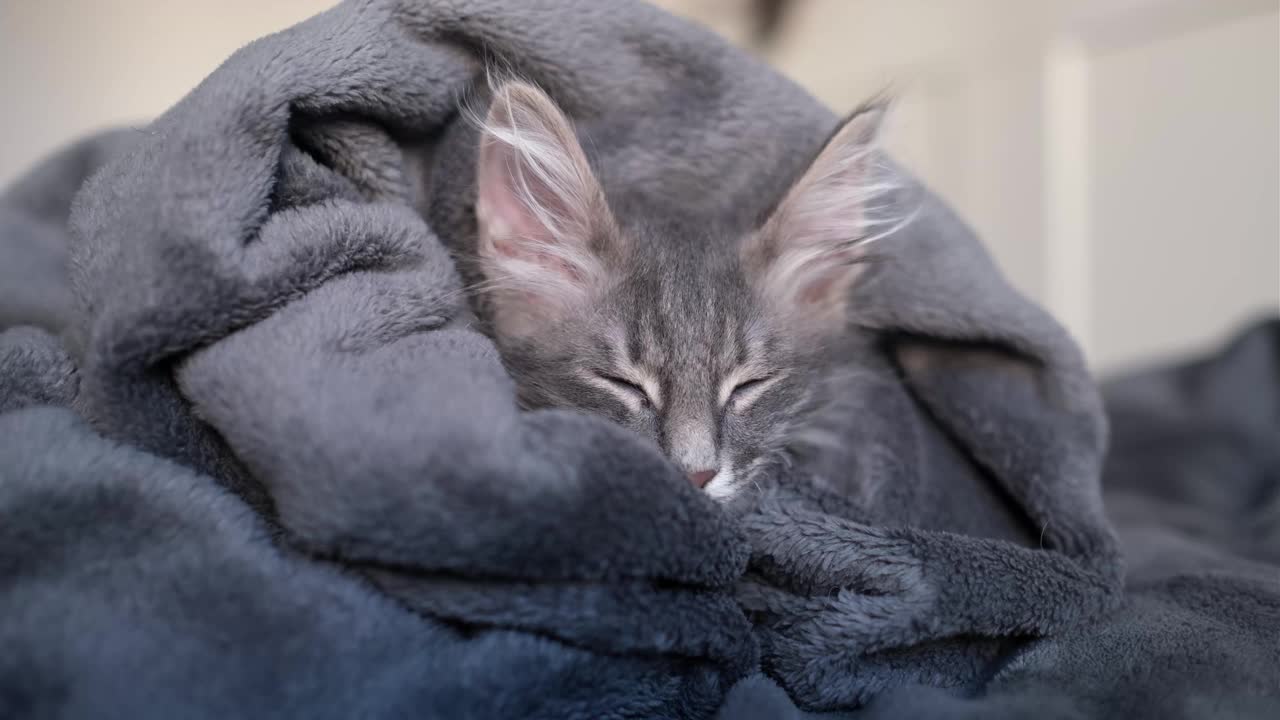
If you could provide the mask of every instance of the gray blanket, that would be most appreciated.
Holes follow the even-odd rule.
[[[709,502],[647,444],[602,421],[562,411],[520,412],[492,344],[474,329],[466,300],[475,138],[457,104],[484,102],[486,72],[495,65],[542,84],[574,118],[605,184],[666,207],[745,227],[771,206],[835,125],[837,117],[787,81],[703,31],[632,1],[355,0],[243,49],[146,130],[101,137],[54,158],[3,196],[0,265],[39,268],[5,275],[0,323],[36,325],[0,334],[0,717],[713,717],[798,717],[804,711],[1009,716],[1052,708],[1086,717],[1136,711],[1222,707],[1263,712],[1277,690],[1275,635],[1257,635],[1280,593],[1263,569],[1210,580],[1196,602],[1165,589],[1185,568],[1165,557],[1151,596],[1123,595],[1119,546],[1104,514],[1099,483],[1106,434],[1101,401],[1073,344],[1050,318],[1009,288],[961,221],[904,174],[896,201],[916,219],[881,244],[884,257],[856,294],[855,371],[832,391],[841,401],[821,426],[831,441],[729,508]],[[1231,626],[1215,636],[1165,628],[1176,611]],[[67,199],[91,172],[65,221]]]

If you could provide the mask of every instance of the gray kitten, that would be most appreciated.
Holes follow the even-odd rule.
[[[722,233],[700,224],[610,205],[566,117],[542,91],[525,83],[511,82],[498,87],[482,127],[477,174],[478,255],[494,337],[526,407],[569,407],[601,415],[649,438],[700,487],[715,498],[729,497],[782,456],[822,400],[818,382],[846,325],[847,297],[861,270],[873,221],[868,219],[869,202],[887,187],[875,178],[873,145],[881,114],[877,106],[854,114],[833,136],[765,222],[745,236]]]

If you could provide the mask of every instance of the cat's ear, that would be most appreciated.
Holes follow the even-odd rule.
[[[478,255],[494,300],[494,312],[499,331],[512,335],[526,335],[537,331],[543,323],[553,322],[587,302],[608,281],[600,245],[618,236],[601,188],[567,118],[544,92],[526,83],[510,82],[497,88],[481,130],[477,172]]]
[[[858,110],[841,126],[783,198],[766,223],[744,242],[741,250],[743,265],[762,298],[779,311],[792,314],[809,326],[834,332],[844,325],[849,292],[863,267],[868,239],[874,235],[880,222],[868,218],[877,198],[890,188],[876,159],[879,132],[885,108],[881,103]]]

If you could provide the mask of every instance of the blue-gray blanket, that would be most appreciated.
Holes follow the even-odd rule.
[[[1280,714],[1280,381],[1280,329],[1260,324],[1217,358],[1118,383],[1110,392],[1113,452],[1107,458],[1104,404],[1070,338],[1044,313],[1007,286],[967,227],[904,173],[897,202],[916,219],[882,243],[883,257],[854,297],[853,356],[821,427],[833,440],[726,508],[698,493],[650,445],[603,421],[564,411],[521,412],[492,344],[474,329],[464,290],[473,224],[474,129],[459,119],[458,102],[484,103],[486,73],[495,66],[539,82],[572,114],[606,186],[745,228],[773,204],[836,124],[836,117],[794,85],[714,37],[641,3],[613,0],[348,0],[329,12],[243,48],[172,109],[145,128],[93,137],[47,160],[0,197],[0,718],[657,718],[944,717],[1274,717]]]

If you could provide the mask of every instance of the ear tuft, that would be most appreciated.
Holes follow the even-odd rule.
[[[742,263],[762,297],[777,309],[830,332],[844,326],[848,294],[861,271],[868,244],[898,228],[897,224],[886,231],[886,218],[875,216],[886,198],[897,187],[880,162],[879,133],[888,105],[881,100],[862,106],[844,122],[785,196],[765,225],[742,245]]]
[[[481,130],[477,174],[478,254],[492,293],[498,331],[516,335],[532,333],[542,322],[553,321],[584,302],[606,282],[605,264],[597,252],[600,238],[617,234],[602,191],[568,119],[544,92],[525,82],[507,82],[496,89]]]

